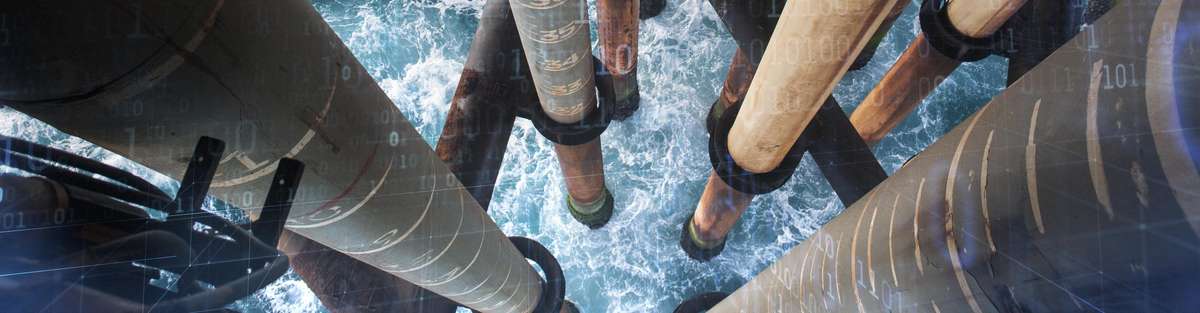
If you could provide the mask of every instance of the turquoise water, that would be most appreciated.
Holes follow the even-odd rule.
[[[602,137],[608,183],[615,196],[617,211],[611,222],[601,230],[590,230],[574,221],[565,210],[562,178],[550,142],[540,137],[528,121],[517,121],[489,212],[506,234],[532,237],[548,247],[561,263],[568,280],[567,297],[587,312],[670,312],[680,301],[701,292],[734,290],[844,209],[810,159],[806,159],[790,182],[776,192],[756,198],[731,234],[723,255],[702,264],[687,258],[678,246],[679,226],[693,210],[709,171],[703,116],[717,95],[735,46],[706,0],[671,0],[664,14],[641,25],[639,65],[642,109],[629,120],[613,124]],[[316,7],[431,146],[436,142],[474,32],[482,0],[315,0]],[[960,67],[912,116],[876,147],[876,154],[889,173],[1000,92],[1005,80],[1006,60],[994,57]],[[915,6],[909,7],[885,39],[873,61],[863,69],[846,75],[834,94],[848,112],[868,93],[916,34]],[[79,139],[70,137],[10,109],[0,109],[0,133],[30,139],[80,153],[145,175],[168,190],[177,183]],[[233,307],[248,312],[323,312],[319,302],[296,275],[291,274]]]

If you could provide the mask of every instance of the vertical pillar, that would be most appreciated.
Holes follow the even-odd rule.
[[[639,23],[638,15],[640,0],[598,0],[597,5],[599,43],[601,47],[601,55],[606,70],[612,78],[616,108],[613,117],[618,120],[623,120],[629,117],[638,109],[640,101],[637,76],[638,39]]]
[[[742,101],[753,77],[756,66],[750,63],[749,59],[741,49],[737,49],[734,55],[730,65],[721,91],[711,108],[707,118],[706,125],[710,134],[725,110]]]
[[[764,140],[756,137],[738,137],[738,125],[754,119],[761,131],[776,129],[789,122],[778,119],[767,121],[761,118],[784,105],[752,105],[752,101],[786,101],[761,86],[799,83],[782,77],[795,74],[778,73],[785,70],[807,71],[819,66],[837,73],[826,78],[831,82],[813,84],[811,78],[794,78],[804,83],[793,87],[802,89],[825,85],[831,88],[845,71],[855,52],[865,44],[865,34],[871,33],[872,23],[881,22],[893,1],[874,2],[834,3],[815,2],[797,5],[795,0],[783,7],[778,26],[763,18],[757,19],[749,17],[751,5],[714,1],[714,6],[741,47],[731,66],[729,77],[743,77],[750,82],[746,91],[740,92],[735,80],[727,79],[725,90],[712,109],[714,113],[723,112],[738,95],[748,93],[742,101],[741,111],[730,130],[728,145],[735,162],[749,172],[759,172],[742,163],[747,159],[736,151],[735,142],[745,145],[747,141]],[[704,261],[714,256],[723,248],[724,239],[751,201],[753,194],[742,192],[730,186],[716,174],[711,173],[695,213],[684,225],[681,244],[690,257]],[[855,153],[836,138],[823,142],[830,145],[822,148],[823,170],[827,175],[839,176],[855,171],[846,171],[841,158],[848,155],[863,156],[862,152]],[[833,187],[847,199],[856,199],[857,189],[869,188],[875,183],[859,184],[868,180],[835,178],[830,181],[847,182]],[[750,49],[770,38],[770,42],[761,60],[773,68],[739,65],[739,57],[745,57],[747,65],[757,63],[753,53],[745,54],[745,49]],[[776,147],[780,160],[791,151],[791,145],[804,133],[813,138],[822,136],[806,122],[786,147]],[[788,57],[780,50],[798,46],[812,47],[823,44],[835,49],[849,49],[830,56],[825,50],[802,49],[798,51],[790,50]],[[814,18],[829,20],[815,21],[832,29],[804,26],[808,30],[796,30],[798,20],[810,20]],[[812,119],[827,102],[830,90],[826,91],[807,118]],[[873,167],[864,163],[862,167],[872,174],[861,177],[884,177],[876,161]],[[770,97],[753,98],[756,84],[762,94],[770,94]],[[829,114],[842,114],[834,102],[834,110],[822,110]],[[830,130],[839,127],[831,115]],[[778,161],[762,172],[774,171]],[[844,45],[830,45],[829,40],[840,41]],[[765,157],[757,156],[749,161],[760,162]],[[847,40],[843,31],[857,37]],[[744,68],[746,72],[735,73],[734,68]],[[763,69],[772,75],[768,78],[763,77]],[[832,6],[823,8],[832,12],[821,11],[823,3]],[[710,114],[710,124],[715,116],[720,114]],[[763,82],[771,79],[787,81]],[[784,110],[796,114],[796,110]],[[775,30],[783,33],[772,34]],[[868,154],[866,159],[874,159]]]
[[[730,64],[722,90],[710,109],[706,123],[710,136],[714,132],[719,120],[726,110],[743,101],[766,48],[766,43],[774,29],[784,2],[780,0],[759,0],[743,1],[709,0],[738,45]],[[703,193],[692,216],[684,223],[680,240],[685,252],[694,259],[706,261],[723,251],[725,237],[747,209],[755,195],[739,191],[725,183],[715,171],[710,173]]]
[[[484,209],[488,208],[511,133],[518,106],[536,103],[537,99],[528,76],[528,69],[508,0],[489,0],[483,9],[478,27],[447,115],[446,121],[435,150],[438,155]]]
[[[877,143],[897,125],[959,65],[960,61],[940,53],[931,47],[924,33],[918,35],[874,89],[868,95],[851,116],[851,121],[862,137],[870,144]],[[985,38],[990,36],[1024,4],[1026,0],[956,0],[948,3],[944,9],[949,18],[950,24],[961,33],[972,38]]]
[[[595,110],[597,105],[586,4],[583,0],[569,0],[553,3],[525,0],[510,0],[514,15],[542,109],[553,122],[564,124],[578,123]],[[572,216],[590,228],[598,228],[607,222],[613,211],[612,198],[605,186],[600,137],[596,137],[590,141],[577,145],[556,144],[555,148],[566,182],[568,195],[567,204]]]
[[[719,253],[724,244],[725,238],[753,200],[754,195],[738,191],[727,184],[715,173],[710,173],[706,184],[706,188],[700,199],[695,211],[689,221],[685,223],[684,237],[702,251],[712,251],[705,253],[699,253],[692,257],[705,261]]]
[[[1123,1],[1096,24],[1096,36],[1107,43],[1098,49],[1086,47],[1087,35],[1078,35],[978,112],[926,149],[890,178],[708,312],[969,312],[1186,311],[1197,306],[1194,294],[1184,291],[1200,289],[1200,254],[1190,248],[1200,244],[1197,229],[1200,200],[1194,193],[1200,182],[1195,144],[1200,137],[1200,113],[1185,102],[1200,97],[1195,89],[1200,61],[1195,39],[1183,35],[1200,31],[1200,3],[1183,0],[1145,2]],[[1105,68],[1136,67],[1144,80],[1107,89]]]
[[[776,168],[829,95],[837,82],[895,4],[898,0],[857,0],[853,1],[791,1],[786,4],[779,22],[771,38],[755,79],[751,84],[740,114],[730,131],[729,150],[738,165],[750,172],[765,173]]]
[[[196,138],[202,135],[226,139],[229,152],[219,165],[209,194],[249,209],[265,195],[277,160],[286,156],[308,164],[286,227],[293,233],[480,312],[529,312],[544,299],[541,278],[425,142],[307,1],[293,0],[269,3],[212,0],[58,3],[6,6],[1,13],[22,32],[12,34],[10,48],[0,50],[0,78],[4,104],[163,173],[181,174]],[[110,36],[99,36],[88,31],[93,16],[108,16]],[[343,272],[313,271],[324,276]],[[343,263],[336,262],[325,267],[340,268]],[[178,44],[163,50],[163,42]],[[44,38],[60,39],[45,45]]]

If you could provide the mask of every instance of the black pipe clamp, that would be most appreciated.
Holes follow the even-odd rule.
[[[545,276],[545,280],[542,281],[542,293],[533,313],[559,313],[565,302],[565,278],[558,262],[548,249],[536,241],[525,237],[513,236],[508,238],[516,247],[519,252],[526,258],[533,261],[540,267]]]
[[[975,38],[961,33],[950,21],[944,0],[924,0],[921,5],[919,16],[921,29],[929,44],[939,53],[947,57],[963,62],[972,62],[985,58],[993,52],[994,42],[994,36],[989,36],[985,38]]]
[[[607,128],[614,115],[616,108],[612,77],[602,70],[604,65],[593,56],[593,65],[597,67],[595,80],[598,107],[590,112],[578,122],[572,123],[561,123],[550,118],[540,105],[533,105],[528,108],[529,114],[529,119],[540,134],[552,142],[558,144],[572,146],[587,143],[599,137]]]
[[[809,136],[800,136],[792,146],[780,164],[774,170],[764,173],[755,173],[747,171],[739,166],[734,160],[728,148],[728,134],[740,110],[741,101],[724,111],[710,134],[709,143],[709,152],[710,162],[715,173],[728,185],[738,191],[748,194],[757,195],[769,193],[783,186],[793,175],[810,143]]]

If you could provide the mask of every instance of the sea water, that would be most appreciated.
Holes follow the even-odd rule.
[[[703,117],[718,94],[736,45],[706,0],[668,0],[668,7],[660,16],[641,22],[638,62],[641,108],[630,120],[614,122],[602,136],[607,183],[615,198],[617,212],[603,229],[591,230],[573,220],[566,210],[564,183],[551,145],[525,120],[517,120],[488,213],[506,234],[534,238],[547,247],[559,259],[567,280],[567,297],[585,312],[671,312],[677,304],[693,295],[713,291],[732,292],[842,211],[843,206],[808,156],[786,186],[772,193],[757,197],[730,234],[724,253],[705,264],[689,259],[678,246],[681,225],[694,209],[710,171]],[[477,25],[483,0],[314,0],[317,9],[431,147],[435,144]],[[876,155],[889,174],[996,95],[1004,87],[1006,60],[994,57],[960,66],[914,113],[875,148]],[[0,134],[24,138],[68,150],[135,172],[172,193],[179,183],[7,108],[0,108]],[[863,69],[846,74],[833,94],[850,113],[874,86],[919,31],[915,5],[910,5],[883,41],[874,59]],[[316,297],[293,272],[230,308],[246,312],[325,312]],[[234,219],[244,219],[237,210],[209,205],[205,207]],[[594,33],[595,3],[589,0],[590,12]]]

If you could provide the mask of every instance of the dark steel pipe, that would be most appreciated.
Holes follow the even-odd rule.
[[[457,86],[445,124],[436,146],[435,151],[483,209],[487,210],[504,157],[518,109],[537,104],[538,100],[534,91],[524,53],[508,0],[489,0],[482,10],[478,27]]]

